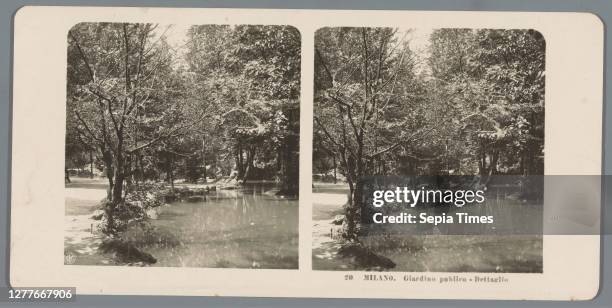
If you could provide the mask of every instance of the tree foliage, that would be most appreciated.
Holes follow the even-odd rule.
[[[172,46],[164,33],[170,28],[152,24],[82,23],[73,27],[68,34],[68,64],[66,157],[68,162],[82,163],[78,158],[89,152],[103,170],[110,186],[105,210],[107,229],[116,232],[121,208],[128,208],[129,195],[138,192],[134,183],[148,181],[167,181],[172,184],[178,178],[193,182],[209,178],[234,177],[241,182],[249,180],[278,180],[283,194],[297,194],[299,113],[300,43],[299,33],[295,28],[278,26],[193,26],[187,31],[184,46]]]
[[[346,237],[355,238],[359,227],[360,211],[364,196],[358,181],[367,175],[435,175],[448,174],[479,175],[484,182],[494,174],[530,175],[543,173],[544,93],[544,65],[545,43],[541,34],[532,30],[507,30],[437,29],[429,36],[429,58],[423,60],[416,56],[405,37],[411,32],[390,28],[324,28],[316,33],[315,44],[314,173],[330,174],[330,167],[343,175],[349,184],[350,196],[346,209]]]

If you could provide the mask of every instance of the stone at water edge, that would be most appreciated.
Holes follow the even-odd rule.
[[[104,212],[103,210],[95,210],[90,218],[94,220],[101,220],[103,218]]]
[[[343,215],[336,215],[332,221],[331,223],[335,225],[342,225],[345,219],[345,216]]]
[[[153,219],[158,219],[160,210],[158,207],[154,207],[156,208],[150,208],[146,210],[146,214],[148,218]]]

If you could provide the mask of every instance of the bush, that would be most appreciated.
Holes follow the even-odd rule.
[[[163,205],[164,196],[167,194],[167,190],[163,184],[142,183],[142,184],[132,185],[125,199],[125,202],[137,205],[145,210]]]
[[[145,209],[137,205],[123,201],[115,205],[110,201],[105,201],[103,206],[104,212],[100,226],[102,233],[112,237],[116,237],[126,230],[129,224],[136,221],[137,222],[144,221],[146,218],[146,213]]]
[[[164,185],[144,183],[146,184],[130,185],[126,198],[120,202],[114,205],[111,201],[105,200],[102,201],[102,208],[104,212],[100,226],[102,232],[107,235],[113,237],[118,236],[127,230],[129,224],[136,222],[143,222],[147,220],[147,210],[161,206],[165,190]]]

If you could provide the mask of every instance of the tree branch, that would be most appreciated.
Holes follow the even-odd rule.
[[[393,150],[403,145],[408,142],[415,141],[409,139],[413,138],[418,135],[421,134],[420,138],[424,137],[425,134],[431,132],[434,128],[432,125],[431,127],[414,132],[414,133],[407,137],[403,138],[404,140],[399,141],[396,143],[386,148],[367,156],[370,159],[378,156]]]
[[[98,138],[93,132],[89,126],[84,120],[80,114],[79,111],[75,110],[74,111],[76,116],[79,121],[84,126],[87,131],[91,136],[93,139],[98,141],[99,142],[104,142],[104,141]]]
[[[93,69],[90,64],[87,57],[82,49],[76,36],[73,32],[74,31],[70,30],[69,35],[75,43],[78,50],[90,76],[92,83],[95,79],[95,75]]]

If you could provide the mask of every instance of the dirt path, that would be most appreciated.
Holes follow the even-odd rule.
[[[313,193],[315,202],[313,205],[313,243],[312,252],[313,262],[317,264],[317,267],[324,269],[329,268],[348,268],[343,262],[339,262],[337,254],[340,247],[340,243],[337,239],[341,231],[341,226],[333,224],[335,216],[343,213],[343,206],[347,201],[347,195],[341,192],[331,191],[327,192],[317,192]]]
[[[103,180],[80,179],[74,178],[71,183],[66,185],[65,192],[65,223],[64,244],[65,264],[106,264],[111,261],[97,254],[97,250],[102,240],[102,235],[97,232],[97,226],[99,222],[91,219],[92,215],[100,201],[106,196],[105,183]]]

